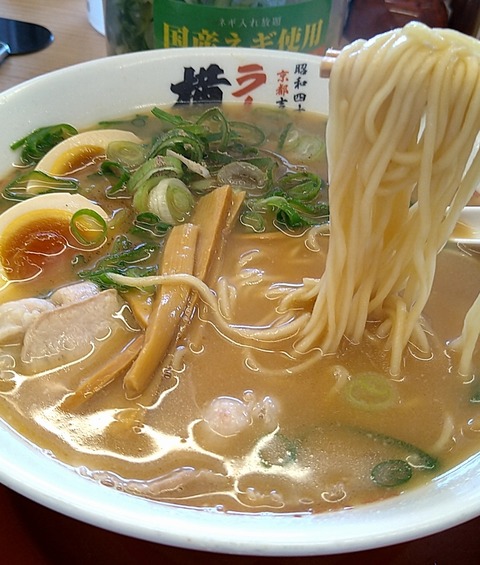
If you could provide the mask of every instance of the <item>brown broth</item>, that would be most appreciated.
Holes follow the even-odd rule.
[[[474,381],[466,383],[456,374],[445,344],[459,335],[464,315],[480,289],[480,261],[474,252],[448,247],[440,254],[434,287],[425,315],[432,328],[432,357],[426,360],[412,347],[406,354],[401,376],[388,377],[388,354],[368,330],[361,346],[344,343],[337,354],[322,357],[316,350],[300,356],[294,352],[295,338],[269,344],[246,340],[237,343],[216,327],[208,307],[200,303],[188,329],[169,356],[167,370],[160,369],[144,394],[133,401],[126,398],[120,377],[77,408],[67,409],[61,403],[88,375],[90,370],[116,354],[138,330],[128,325],[100,345],[94,355],[83,363],[38,375],[22,376],[4,364],[0,374],[0,416],[17,431],[85,476],[133,494],[189,506],[202,506],[242,512],[319,512],[348,507],[393,496],[433,479],[478,450],[480,422],[479,405],[469,401],[478,386]],[[328,246],[328,236],[317,236],[318,246],[311,248],[306,228],[290,234],[279,231],[252,235],[239,225],[228,238],[224,254],[217,264],[212,289],[218,294],[228,287],[236,288],[236,299],[231,308],[229,323],[241,326],[268,325],[278,317],[274,310],[278,300],[271,292],[271,284],[299,285],[304,277],[320,277]],[[128,200],[105,200],[106,179],[91,176],[91,167],[78,175],[89,196],[119,217],[114,232],[123,233],[131,221]],[[381,461],[408,457],[414,469],[410,482],[386,489],[371,481],[371,470]],[[352,402],[351,383],[362,373],[380,373],[388,383],[386,403],[365,405],[361,397]],[[240,432],[231,435],[214,433],[207,422],[214,400],[239,410]],[[45,294],[47,286],[22,284],[21,296]],[[19,345],[0,347],[4,360],[18,355]],[[316,131],[324,125],[299,114],[304,126]],[[424,468],[426,462],[436,461],[435,469]],[[276,132],[272,117],[265,122]],[[219,425],[230,426],[228,415]],[[69,281],[77,280],[75,267]],[[246,110],[229,109],[233,115]],[[324,164],[317,172],[324,175]],[[96,255],[85,259],[93,263]]]

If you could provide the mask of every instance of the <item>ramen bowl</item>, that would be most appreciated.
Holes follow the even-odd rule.
[[[235,554],[282,556],[318,555],[349,552],[386,546],[433,534],[480,515],[480,456],[475,456],[425,485],[387,500],[319,514],[244,514],[211,509],[189,508],[130,495],[87,478],[81,469],[74,469],[56,459],[54,455],[35,446],[9,427],[8,423],[0,422],[0,479],[6,486],[47,507],[74,518],[108,530],[145,540],[184,548]],[[73,123],[78,128],[89,127],[101,120],[113,120],[144,111],[154,105],[173,105],[179,102],[230,102],[240,104],[264,104],[326,114],[328,110],[328,80],[320,78],[320,59],[311,55],[225,48],[207,49],[197,48],[136,53],[99,60],[65,69],[40,77],[0,94],[0,173],[7,173],[14,159],[10,144],[38,127],[61,122]]]

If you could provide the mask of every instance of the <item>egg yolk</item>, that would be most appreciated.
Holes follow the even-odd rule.
[[[100,158],[105,156],[105,150],[101,147],[86,145],[82,145],[71,149],[63,154],[56,161],[49,172],[54,175],[66,175],[71,174],[88,166],[96,162]]]
[[[29,214],[28,217],[23,216],[12,222],[3,235],[0,247],[1,261],[8,278],[12,280],[23,280],[33,278],[50,269],[56,264],[71,260],[78,249],[74,249],[74,241],[70,231],[70,214],[59,211],[43,211],[42,217],[36,214]]]

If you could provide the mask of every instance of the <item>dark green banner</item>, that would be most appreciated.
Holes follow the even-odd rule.
[[[264,49],[273,49],[297,52],[322,53],[325,47],[324,43],[330,17],[332,0],[306,0],[300,3],[276,7],[220,7],[186,3],[180,0],[154,0],[154,19],[155,47],[161,48],[225,46],[238,47],[252,47]]]

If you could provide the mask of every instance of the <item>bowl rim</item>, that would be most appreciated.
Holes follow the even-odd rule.
[[[24,439],[4,422],[0,422],[0,482],[17,492],[55,511],[99,527],[132,537],[172,546],[220,553],[265,556],[298,556],[336,554],[371,549],[408,541],[436,533],[469,520],[480,514],[480,488],[473,492],[468,483],[480,475],[480,455],[474,456],[427,485],[387,500],[363,505],[359,507],[313,515],[285,514],[251,514],[225,513],[215,510],[192,508],[140,498],[107,488],[87,479]],[[244,60],[283,61],[307,60],[319,66],[319,57],[309,55],[250,49],[196,48],[148,51],[98,59],[51,72],[35,78],[0,93],[0,117],[19,99],[20,106],[39,89],[47,91],[50,84],[65,85],[71,80],[75,85],[83,77],[91,77],[99,73],[127,75],[133,68],[165,61],[192,60],[208,60],[213,56],[226,61],[233,57]],[[24,129],[29,130],[29,123],[26,119]]]
[[[424,486],[383,501],[370,503],[353,508],[317,514],[246,514],[183,506],[141,498],[102,485],[82,475],[82,469],[74,470],[32,444],[2,422],[0,428],[0,482],[16,492],[54,511],[97,527],[127,536],[165,545],[216,553],[263,556],[312,556],[338,554],[368,550],[410,541],[443,531],[478,516],[480,493],[471,493],[467,480],[478,475],[479,457],[473,456],[462,464]],[[459,497],[458,488],[451,490],[451,483],[459,481],[465,486]]]

